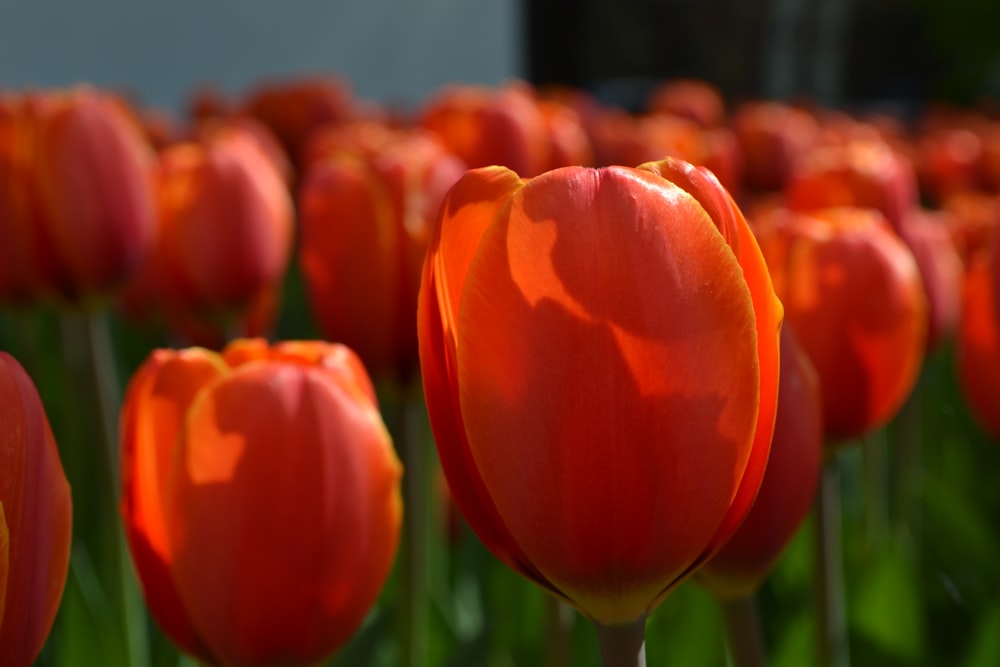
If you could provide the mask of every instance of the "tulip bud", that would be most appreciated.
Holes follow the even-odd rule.
[[[871,209],[837,208],[802,214],[791,213],[761,239],[761,245],[791,326],[816,369],[820,380],[826,436],[841,438],[858,437],[884,424],[894,415],[910,393],[923,360],[928,322],[928,308],[917,264],[908,248],[892,231],[882,215]]]
[[[442,466],[458,508],[487,547],[503,562],[603,627],[636,623],[725,543],[743,520],[760,483],[771,439],[778,379],[778,335],[782,313],[755,240],[733,201],[709,172],[679,161],[667,160],[639,168],[562,168],[525,181],[508,169],[497,167],[469,171],[446,196],[425,263],[418,317],[421,365],[426,399]]]
[[[10,355],[0,351],[0,504],[0,665],[7,667],[27,667],[33,663],[43,647],[56,615],[68,571],[72,524],[72,506],[69,488],[43,407],[30,377]]]
[[[220,355],[200,348],[155,351],[139,369],[129,384],[122,411],[122,514],[128,542],[148,605],[161,628],[181,649],[212,665],[312,665],[345,643],[358,628],[380,591],[394,559],[401,518],[399,483],[402,471],[377,408],[371,382],[357,357],[346,347],[317,342],[286,342],[269,347],[264,340],[235,340]]]

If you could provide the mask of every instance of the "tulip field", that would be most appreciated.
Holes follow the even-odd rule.
[[[185,110],[169,114],[109,88],[0,90],[0,667],[394,666],[989,667],[1000,665],[1000,399],[1000,118],[993,109],[928,104],[914,119],[777,100],[728,100],[708,81],[681,78],[657,84],[641,110],[625,110],[578,89],[523,83],[445,86],[409,109],[361,100],[344,79],[319,75],[266,80],[243,92],[193,89]]]

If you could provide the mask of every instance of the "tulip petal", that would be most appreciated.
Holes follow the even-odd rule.
[[[10,538],[2,501],[0,503],[0,628],[2,628],[6,602],[6,595],[10,563],[9,555],[10,547]]]
[[[398,483],[402,471],[374,406],[341,389],[324,371],[290,363],[265,362],[244,365],[201,395],[191,408],[168,485],[169,533],[174,554],[173,573],[194,625],[224,663],[245,665],[300,664],[318,661],[353,634],[376,598],[394,557],[401,513]]]
[[[484,544],[508,566],[553,592],[559,594],[516,545],[499,515],[473,459],[467,441],[457,396],[448,377],[456,372],[457,310],[466,275],[483,233],[511,193],[523,186],[523,181],[511,170],[501,167],[490,167],[469,171],[448,194],[442,206],[442,220],[435,230],[427,255],[418,308],[418,326],[423,384],[426,395],[438,398],[427,402],[441,464],[454,500],[472,529]]]
[[[720,525],[708,549],[699,562],[703,562],[726,543],[742,522],[754,500],[764,475],[774,428],[779,382],[779,350],[783,308],[775,293],[767,265],[750,228],[739,208],[711,172],[706,169],[668,158],[662,161],[641,166],[680,186],[699,201],[717,225],[736,255],[749,289],[756,317],[757,351],[761,370],[759,415],[753,447],[742,482],[725,520]]]
[[[5,425],[0,431],[0,500],[4,507],[6,528],[9,541],[4,623],[0,628],[0,665],[30,665],[38,655],[49,633],[59,605],[68,568],[71,535],[72,509],[69,488],[43,407],[30,377],[11,355],[0,352],[0,424]]]
[[[165,525],[164,490],[185,413],[200,391],[227,373],[220,356],[206,350],[194,348],[178,352],[158,349],[138,371],[130,383],[124,400],[121,423],[122,439],[122,490],[121,512],[134,563],[142,583],[147,604],[162,629],[178,646],[206,661],[211,657],[190,622],[188,613],[178,595],[170,570],[171,551]]]
[[[540,175],[522,188],[484,234],[469,269],[458,317],[457,369],[461,415],[474,461],[505,525],[534,565],[585,613],[606,624],[629,622],[644,614],[660,592],[676,583],[710,542],[727,513],[750,458],[758,411],[758,371],[756,328],[751,296],[733,252],[696,198],[654,174],[622,168],[596,170],[569,168]]]

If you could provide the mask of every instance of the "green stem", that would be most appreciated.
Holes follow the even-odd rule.
[[[403,499],[405,511],[401,549],[402,564],[401,581],[402,614],[401,633],[402,664],[406,667],[421,667],[427,663],[427,609],[428,591],[427,558],[428,541],[427,488],[427,470],[423,442],[424,406],[421,400],[404,396],[400,399],[396,423],[395,444],[404,468],[403,485]]]
[[[843,565],[840,478],[836,453],[828,451],[821,470],[820,486],[815,505],[815,531],[816,593],[818,632],[818,666],[823,667],[847,667],[850,661],[847,635],[845,591]]]
[[[722,605],[728,645],[733,667],[765,667],[767,663],[765,649],[756,598],[752,595],[748,597],[724,601]]]
[[[545,664],[549,667],[559,667],[573,664],[572,636],[573,626],[576,612],[569,606],[547,593],[543,593],[543,609],[545,628]]]
[[[631,623],[622,625],[604,626],[595,621],[594,625],[599,643],[602,662],[602,667],[645,667],[646,663],[644,638],[645,624],[645,616]]]
[[[81,536],[100,564],[99,577],[112,602],[114,622],[118,627],[108,629],[112,633],[122,633],[125,655],[133,667],[142,667],[150,663],[144,608],[136,583],[130,571],[128,555],[118,515],[118,450],[117,417],[120,399],[115,358],[106,311],[88,311],[84,313],[70,313],[63,316],[63,330],[69,366],[81,378],[74,389],[80,394],[69,398],[86,412],[98,451],[91,450],[90,455],[97,459],[96,481],[95,498],[96,523],[85,526],[93,534]]]
[[[887,447],[884,430],[867,436],[861,443],[863,496],[864,502],[865,545],[868,555],[877,554],[884,542],[889,528],[888,501]]]

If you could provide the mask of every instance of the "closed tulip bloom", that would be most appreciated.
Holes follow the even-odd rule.
[[[259,338],[233,341],[220,355],[200,348],[155,351],[139,369],[129,384],[122,411],[122,516],[131,553],[150,611],[163,630],[182,650],[213,665],[312,665],[349,640],[378,596],[394,559],[401,516],[399,483],[402,471],[379,414],[370,380],[356,356],[346,347],[318,342],[287,342],[270,346]]]
[[[213,132],[205,141],[179,144],[166,149],[160,156],[156,176],[159,234],[153,255],[125,292],[126,311],[137,316],[152,309],[161,308],[169,325],[201,344],[214,345],[234,328],[250,333],[265,333],[266,323],[255,332],[252,322],[268,323],[278,303],[278,292],[291,252],[294,218],[291,196],[269,147],[259,139],[260,130],[245,122],[233,123]]]
[[[910,211],[919,204],[915,170],[910,161],[882,140],[866,139],[818,148],[803,157],[796,164],[786,188],[786,196],[789,208],[801,211],[840,207],[872,208],[882,213],[896,233],[905,237]]]
[[[787,319],[816,369],[820,380],[826,436],[835,439],[858,437],[884,424],[894,415],[910,393],[923,360],[928,322],[928,308],[916,260],[906,246],[892,231],[882,215],[873,209],[840,208],[790,215],[760,241],[774,279],[775,290],[783,302]]]
[[[446,196],[424,267],[419,314],[420,354],[426,400],[443,468],[458,507],[487,547],[507,565],[603,626],[635,624],[724,544],[743,519],[759,486],[771,440],[778,380],[778,334],[782,317],[762,257],[741,213],[709,171],[669,159],[637,168],[562,168],[525,181],[503,167],[470,170]]]
[[[465,171],[465,164],[429,136],[414,132],[384,139],[375,152],[351,147],[311,163],[298,196],[301,224],[299,258],[312,314],[327,339],[340,341],[356,350],[373,376],[394,378],[404,382],[412,378],[417,366],[416,304],[421,269],[433,221],[445,193]]]
[[[719,599],[730,600],[750,597],[756,593],[812,508],[818,485],[823,453],[822,409],[818,379],[811,363],[794,336],[792,327],[786,323],[781,333],[781,363],[778,400],[773,440],[765,474],[752,508],[743,523],[721,552],[698,571],[697,581]]]
[[[7,667],[29,667],[38,656],[53,624],[62,594],[68,569],[72,526],[72,506],[69,488],[43,407],[31,379],[15,359],[6,353],[0,352],[0,502],[0,665]]]
[[[1000,440],[1000,319],[996,306],[995,284],[991,280],[989,263],[985,254],[979,254],[970,262],[965,276],[960,324],[956,344],[956,367],[960,386],[971,411],[975,418],[993,438]]]
[[[43,288],[64,298],[78,299],[104,292],[121,284],[146,257],[154,240],[155,224],[151,179],[152,153],[137,126],[119,102],[110,96],[89,88],[80,88],[63,94],[55,94],[36,118],[34,158],[30,168],[31,189],[37,197],[39,234],[37,252],[52,258],[58,271]]]

